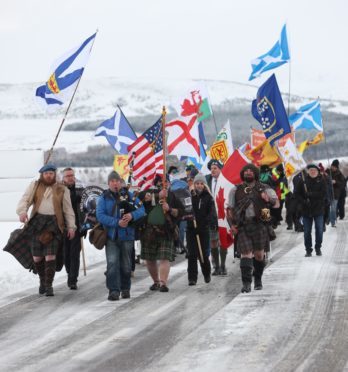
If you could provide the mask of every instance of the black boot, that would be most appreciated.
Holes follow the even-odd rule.
[[[214,271],[213,271],[212,275],[215,276],[220,274],[219,254],[219,249],[217,248],[212,248],[211,251],[211,253],[213,260]]]
[[[243,257],[240,261],[241,274],[243,286],[241,290],[242,293],[249,293],[251,290],[252,277],[253,267],[253,259],[249,258]]]
[[[220,254],[221,264],[220,275],[224,275],[223,276],[227,275],[227,271],[225,265],[227,253],[227,249],[224,249],[220,248]]]
[[[262,278],[263,272],[265,265],[264,261],[259,261],[254,258],[254,279],[255,277],[254,288],[256,290],[261,290],[263,287],[262,282]]]
[[[46,261],[42,260],[39,262],[35,262],[35,267],[39,276],[40,282],[39,290],[39,294],[43,294],[46,292],[45,281],[45,262]]]
[[[52,285],[56,270],[56,260],[52,260],[48,261],[45,261],[45,282],[46,292],[46,296],[54,296],[53,289]]]

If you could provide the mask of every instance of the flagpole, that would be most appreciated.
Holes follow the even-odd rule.
[[[166,120],[166,114],[167,114],[165,105],[164,107],[163,105],[162,112],[162,117],[161,122],[162,120],[162,136],[163,160],[163,175],[162,177],[163,189],[166,189],[166,136],[165,132]]]
[[[289,75],[288,92],[288,107],[287,114],[289,118],[290,108],[291,92],[291,59],[289,62]]]
[[[71,106],[76,93],[78,87],[82,77],[82,74],[79,78],[68,106],[66,111],[59,128],[52,145],[50,149],[44,164],[47,164],[53,152],[53,150],[58,138],[67,116]],[[90,51],[91,52],[94,45],[94,44],[96,37],[95,37],[92,42],[91,48]],[[97,35],[98,30],[97,28],[96,33]]]

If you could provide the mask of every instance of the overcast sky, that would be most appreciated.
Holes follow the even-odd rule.
[[[348,52],[348,2],[344,0],[263,0],[209,0],[13,0],[0,0],[0,34],[1,56],[0,83],[41,82],[47,80],[51,63],[63,53],[80,43],[98,28],[99,32],[84,78],[89,79],[108,76],[126,77],[137,77],[218,79],[247,82],[251,70],[250,61],[269,50],[279,37],[282,26],[287,21],[289,41],[292,56],[291,71],[291,91],[298,94],[337,98],[345,98],[348,90],[347,58]],[[289,68],[287,64],[275,70],[282,90],[287,92]],[[253,81],[257,86],[263,82],[262,78]]]

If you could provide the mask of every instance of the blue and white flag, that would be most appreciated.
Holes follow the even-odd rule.
[[[314,101],[310,103],[299,108],[297,112],[289,116],[289,121],[293,128],[293,130],[302,129],[310,130],[314,129],[318,131],[323,131],[321,109],[319,101]]]
[[[120,154],[125,155],[129,153],[127,147],[133,143],[137,138],[137,137],[134,131],[120,109],[117,109],[113,117],[107,120],[100,124],[98,128],[96,129],[95,136],[105,136],[110,145]]]
[[[257,95],[257,99],[252,101],[252,114],[257,121],[262,125],[263,131],[270,144],[273,146],[275,141],[287,134],[292,132],[289,123],[287,115],[275,75],[273,74],[258,90]]]
[[[252,68],[252,72],[249,78],[249,81],[255,78],[260,76],[264,72],[273,69],[286,63],[290,60],[290,54],[288,46],[287,34],[286,29],[286,25],[284,25],[282,29],[280,38],[272,48],[270,51],[251,61]]]
[[[37,88],[36,95],[41,103],[42,103],[47,107],[58,107],[67,101],[70,100],[78,82],[82,75],[90,54],[92,46],[96,36],[96,32],[82,43],[82,44],[70,51],[56,61],[54,63],[51,70],[51,74],[46,84]]]

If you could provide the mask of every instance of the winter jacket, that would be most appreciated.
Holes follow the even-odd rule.
[[[116,198],[112,192],[108,189],[98,198],[96,214],[97,219],[104,227],[108,233],[108,238],[112,240],[117,240],[126,241],[135,239],[135,229],[131,225],[132,221],[136,221],[145,215],[145,211],[139,200],[140,199],[135,199],[135,204],[137,207],[136,211],[131,212],[133,218],[125,229],[119,226],[119,221],[121,218],[119,205],[120,201],[116,193]],[[132,199],[132,193],[129,193],[129,199]],[[116,202],[116,207],[114,213],[112,213],[115,204]]]
[[[301,206],[301,215],[307,217],[313,217],[321,215],[324,215],[327,193],[327,189],[326,182],[322,175],[319,174],[317,177],[313,178],[308,175],[305,176],[304,181],[300,178],[295,185],[294,193]]]
[[[216,212],[215,205],[212,195],[205,189],[201,194],[193,193],[192,198],[192,203],[194,214],[197,224],[197,231],[207,230],[209,228],[216,229],[218,224]],[[188,220],[187,228],[191,230],[194,229],[194,224],[192,220]]]
[[[340,170],[334,171],[331,170],[331,176],[333,181],[335,181],[335,182],[333,185],[334,200],[338,200],[342,192],[344,191],[346,182],[344,177]],[[329,173],[330,175],[330,170]]]

